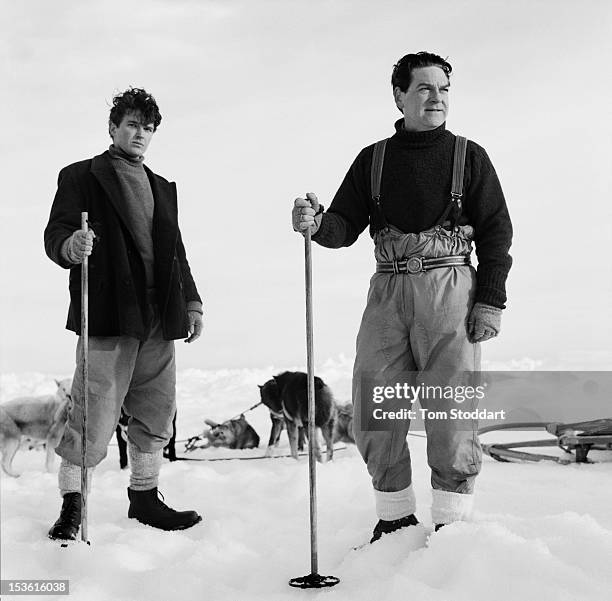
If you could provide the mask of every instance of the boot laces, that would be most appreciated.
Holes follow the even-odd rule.
[[[161,491],[157,490],[157,496],[158,494],[156,501],[159,508],[168,513],[176,513],[176,510],[173,509],[165,504],[165,498]]]

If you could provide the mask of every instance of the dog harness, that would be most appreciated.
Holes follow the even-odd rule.
[[[281,400],[282,408],[283,415],[278,417],[283,417],[284,415],[284,418],[291,422],[295,422],[295,423],[298,427],[303,428],[303,423],[299,416],[296,416],[294,419],[287,410],[285,406],[284,400]]]

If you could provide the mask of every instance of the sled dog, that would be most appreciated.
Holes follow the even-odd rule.
[[[13,477],[20,476],[12,468],[12,462],[23,438],[44,442],[46,449],[46,471],[51,471],[55,455],[54,451],[61,440],[72,404],[70,393],[71,379],[66,379],[61,381],[56,381],[58,389],[55,395],[35,396],[20,397],[0,404],[0,449],[2,453],[2,467],[6,474]]]
[[[303,433],[307,437],[308,412],[307,374],[300,372],[287,372],[276,375],[264,384],[259,386],[262,403],[269,409],[272,425],[268,446],[266,454],[271,454],[273,446],[277,444],[284,424],[287,429],[292,458],[298,459],[300,428],[303,428]],[[331,390],[320,378],[315,377],[315,426],[322,434],[326,444],[328,461],[333,458],[333,435],[336,419],[336,407]],[[311,442],[314,446],[316,459],[322,461],[317,435]]]
[[[333,439],[334,443],[341,442],[355,444],[353,429],[353,406],[350,402],[342,405],[336,404],[337,416],[334,430]]]
[[[218,447],[226,447],[232,449],[247,449],[259,447],[260,438],[254,429],[247,421],[243,414],[239,418],[235,418],[221,423],[217,423],[209,419],[204,420],[211,429],[203,431],[203,438],[209,442],[209,446]]]

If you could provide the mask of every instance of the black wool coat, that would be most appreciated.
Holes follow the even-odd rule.
[[[70,269],[69,285],[70,301],[66,328],[80,334],[81,324],[81,266],[68,263],[61,257],[61,245],[74,231],[80,229],[82,211],[87,211],[89,224],[97,236],[93,251],[88,260],[89,294],[88,324],[90,336],[112,336],[127,335],[142,340],[147,338],[149,317],[147,310],[145,267],[132,235],[118,177],[111,163],[108,151],[100,155],[68,166],[59,172],[58,187],[44,234],[45,249],[48,256],[61,267]],[[164,336],[168,340],[186,337],[188,333],[187,301],[201,301],[190,270],[178,225],[176,186],[145,167],[154,197],[153,229],[152,234],[155,258],[154,274],[157,299]]]

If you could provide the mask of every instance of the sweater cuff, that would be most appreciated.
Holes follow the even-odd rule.
[[[343,246],[346,235],[346,226],[343,222],[343,218],[337,214],[328,212],[321,215],[321,223],[316,233],[312,236],[312,240],[322,246],[329,248],[339,248]]]
[[[311,237],[313,241],[317,241],[325,238],[326,234],[328,234],[330,230],[329,221],[326,215],[322,213],[321,218],[319,226],[317,230]]]
[[[197,312],[203,315],[203,306],[201,302],[199,301],[188,301],[187,304],[187,311],[192,311]]]
[[[486,305],[502,310],[506,308],[505,301],[506,298],[505,293],[501,292],[497,289],[484,286],[478,286],[476,290],[474,301]]]
[[[74,260],[71,254],[71,246],[72,236],[69,236],[62,244],[60,248],[60,254],[62,259],[67,263],[72,265],[77,264],[79,262]]]
[[[477,287],[474,302],[479,302],[501,309],[505,309],[506,295],[505,285],[507,278],[507,272],[499,269],[479,265],[477,272]]]

